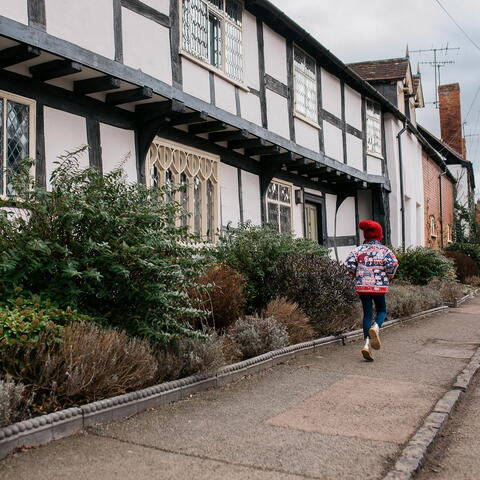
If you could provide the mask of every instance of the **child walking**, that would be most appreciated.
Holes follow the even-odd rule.
[[[386,302],[386,297],[389,287],[389,281],[393,278],[398,267],[398,262],[393,252],[381,243],[383,232],[380,224],[373,221],[363,221],[359,223],[359,227],[364,233],[365,242],[351,253],[347,259],[346,265],[355,280],[355,288],[361,299],[363,310],[363,327],[365,344],[361,352],[366,361],[373,361],[374,357],[371,348],[378,350],[381,346],[379,331],[387,315]],[[372,325],[373,315],[373,304],[375,304],[376,316],[375,321]]]

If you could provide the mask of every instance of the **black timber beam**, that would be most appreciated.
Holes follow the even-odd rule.
[[[280,152],[280,147],[276,146],[277,145],[273,145],[269,146],[262,146],[245,149],[245,155],[250,157],[254,156],[261,155],[275,154]]]
[[[118,92],[108,93],[106,96],[106,103],[112,105],[119,105],[139,101],[149,99],[153,97],[153,92],[151,88],[147,87],[140,87],[134,89]]]
[[[20,44],[15,46],[4,49],[0,51],[0,68],[4,68],[24,62],[37,57],[40,55],[40,50],[32,46],[24,44]]]
[[[213,132],[227,129],[227,124],[223,122],[217,121],[212,121],[193,125],[189,125],[189,132],[193,134],[199,134]]]
[[[306,160],[305,158],[301,158],[299,159],[298,159],[293,163],[287,166],[287,170],[290,172],[294,172],[298,171],[298,169],[304,166],[309,165]]]
[[[106,76],[101,76],[88,79],[80,80],[74,82],[74,89],[75,93],[88,94],[100,92],[117,89],[121,87],[121,81],[118,79],[108,75]]]
[[[286,153],[267,155],[263,155],[260,160],[266,165],[270,164],[275,165],[288,165],[297,161],[293,153],[289,152],[284,152]]]
[[[184,103],[180,101],[176,100],[169,100],[167,101],[155,102],[144,104],[137,105],[135,108],[135,112],[142,120],[146,121],[151,118],[162,117],[177,118],[175,117],[181,114],[187,113],[187,111]]]
[[[258,138],[247,138],[245,139],[237,140],[233,140],[228,142],[228,148],[234,150],[247,148],[251,148],[263,146],[266,146],[267,144],[265,140]]]
[[[297,173],[302,175],[305,174],[311,174],[312,172],[317,175],[320,175],[328,168],[316,162],[313,163],[310,163],[297,169]]]
[[[208,114],[205,112],[188,112],[190,113],[181,114],[170,122],[170,126],[175,126],[191,124],[204,122],[208,120]]]
[[[222,142],[234,140],[240,140],[248,138],[248,130],[235,130],[237,131],[214,132],[209,134],[209,140],[213,142]]]
[[[69,60],[64,60],[58,59],[30,67],[29,70],[33,78],[44,81],[62,77],[73,74],[78,73],[82,71],[82,65],[76,62]]]

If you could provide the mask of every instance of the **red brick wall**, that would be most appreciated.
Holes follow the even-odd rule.
[[[438,86],[439,99],[441,135],[442,140],[463,156],[465,159],[465,143],[463,138],[461,108],[460,88],[458,83],[453,84]]]
[[[442,245],[441,238],[441,231],[440,186],[438,177],[442,170],[427,153],[423,152],[423,169],[424,191],[424,199],[425,245],[433,248],[440,249]],[[454,185],[450,179],[445,175],[441,176],[442,188],[443,224],[443,245],[447,247],[448,241],[448,233],[449,227],[453,236],[453,219],[454,197]],[[430,220],[433,214],[435,220],[436,234],[435,238],[431,235]]]

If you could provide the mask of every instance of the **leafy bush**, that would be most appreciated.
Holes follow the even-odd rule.
[[[459,252],[467,255],[473,259],[477,264],[480,269],[480,244],[466,243],[454,243],[447,246],[445,250],[451,252]]]
[[[56,307],[49,300],[43,301],[37,295],[29,298],[18,297],[15,299],[8,299],[0,310],[0,348],[6,345],[12,345],[18,343],[32,343],[38,341],[41,335],[47,341],[59,341],[61,337],[62,331],[64,326],[77,321],[88,321],[89,318],[68,307],[64,310]],[[47,331],[49,335],[43,336]]]
[[[16,380],[28,385],[34,396],[35,407],[39,412],[98,400],[136,390],[152,384],[157,374],[157,362],[152,348],[148,342],[130,338],[123,332],[115,330],[104,330],[94,325],[75,323],[64,328],[61,343],[46,343],[41,336],[36,343],[9,346],[0,352],[0,366],[3,371],[9,374]]]
[[[264,308],[268,302],[275,296],[270,286],[270,278],[276,267],[277,261],[286,255],[300,255],[309,253],[321,257],[328,257],[328,251],[317,243],[308,239],[295,238],[292,234],[280,233],[270,225],[261,227],[246,224],[238,226],[238,229],[230,231],[220,238],[220,242],[214,254],[218,260],[225,263],[243,275],[247,281],[247,306],[249,311],[258,311]]]
[[[443,305],[443,299],[439,291],[427,286],[411,285],[405,282],[395,282],[390,288],[387,297],[387,310],[389,318],[400,318],[412,315],[412,314],[431,309]]]
[[[13,180],[13,187],[21,201],[16,202],[17,214],[13,216],[5,209],[0,210],[0,296],[9,297],[16,287],[51,300],[63,308],[71,306],[93,317],[106,318],[109,325],[122,327],[135,335],[147,335],[159,341],[168,341],[189,329],[177,323],[178,319],[199,314],[188,306],[186,289],[196,286],[195,279],[201,274],[204,260],[187,245],[188,233],[174,221],[182,216],[180,206],[170,200],[171,192],[157,188],[149,188],[137,183],[127,184],[120,168],[104,175],[95,168],[80,169],[76,158],[82,151],[63,158],[51,178],[51,193],[40,187],[29,177],[30,163],[24,162],[20,167],[20,172]],[[12,200],[1,200],[0,206],[11,205]]]
[[[252,315],[237,320],[229,329],[227,335],[230,346],[238,352],[238,356],[242,359],[246,359],[254,357],[270,351],[284,347],[289,344],[289,339],[286,327],[271,317],[263,317],[256,315]]]
[[[444,303],[453,303],[460,299],[468,293],[468,288],[458,282],[450,280],[443,280],[435,279],[430,282],[428,286],[432,289],[438,292],[441,296]]]
[[[291,302],[284,298],[278,298],[269,302],[263,314],[264,316],[273,318],[278,322],[286,327],[289,338],[291,344],[295,344],[305,342],[315,338],[315,331],[309,323],[309,319],[297,303]]]
[[[352,279],[346,267],[334,261],[311,254],[304,254],[284,257],[273,273],[271,282],[275,293],[279,296],[284,296],[289,300],[297,303],[310,319],[312,325],[319,334],[328,334],[337,333],[349,329],[353,323],[358,297],[355,291]]]
[[[464,253],[453,251],[446,251],[444,254],[445,256],[453,261],[455,265],[457,277],[462,283],[466,283],[466,278],[471,277],[480,276],[480,269],[476,262],[468,255]]]
[[[25,387],[23,384],[14,382],[11,378],[8,377],[4,379],[0,379],[0,428],[4,427],[16,422],[21,421],[27,418],[27,410],[30,405],[30,401],[26,394]]]
[[[226,264],[213,264],[207,271],[199,282],[203,287],[191,292],[190,296],[199,302],[198,307],[207,312],[207,316],[208,326],[219,331],[228,327],[236,320],[243,315],[246,303],[245,292],[246,283],[244,277]]]
[[[433,278],[450,279],[455,279],[454,265],[452,261],[448,259],[438,251],[427,247],[416,247],[407,249],[404,253],[398,249],[395,253],[399,262],[399,267],[396,274],[396,279],[406,281],[416,285],[427,285]]]

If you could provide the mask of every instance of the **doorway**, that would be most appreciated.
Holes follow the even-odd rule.
[[[323,206],[324,204],[323,198],[313,195],[305,193],[304,215],[305,223],[305,237],[315,241],[322,245],[325,245],[325,240],[324,231],[325,233],[324,223],[325,219]]]

